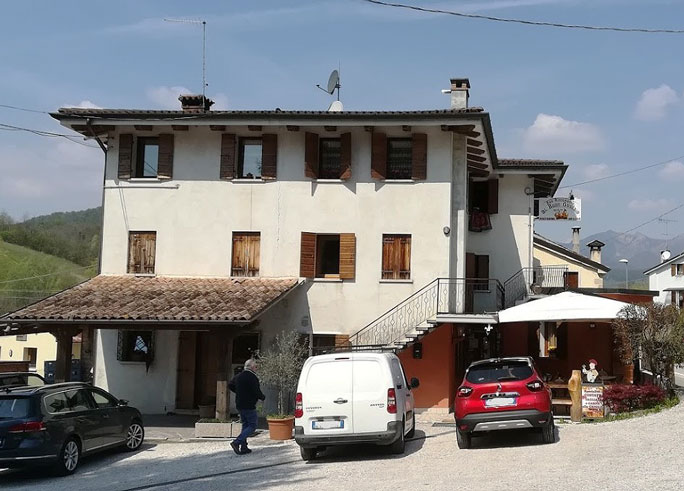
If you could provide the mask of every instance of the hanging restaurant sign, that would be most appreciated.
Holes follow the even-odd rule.
[[[581,200],[568,198],[537,198],[536,200],[538,207],[537,219],[542,220],[581,220]]]

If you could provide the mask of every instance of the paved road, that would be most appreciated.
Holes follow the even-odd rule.
[[[683,387],[684,387],[684,365],[680,365],[675,367],[675,382],[678,386]]]
[[[104,491],[145,490],[235,490],[294,489],[299,490],[342,489],[446,489],[537,490],[636,489],[681,490],[684,486],[680,445],[684,438],[684,404],[655,415],[629,420],[591,425],[559,425],[556,444],[540,445],[538,435],[516,432],[494,434],[474,441],[474,449],[458,450],[453,429],[420,424],[415,440],[407,444],[407,453],[402,456],[388,456],[372,446],[337,449],[313,463],[303,463],[299,458],[298,448],[293,442],[255,446],[253,454],[241,458],[230,452],[226,443],[184,443],[148,445],[137,454],[112,453],[87,460],[75,475],[67,478],[53,478],[33,473],[0,472],[0,488],[4,490],[58,491],[63,490],[100,490]]]

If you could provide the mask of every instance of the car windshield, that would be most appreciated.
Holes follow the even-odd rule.
[[[532,375],[533,371],[527,362],[523,361],[504,361],[494,362],[472,366],[468,371],[466,377],[467,381],[474,384],[481,384],[505,381],[514,381],[527,379]]]
[[[0,419],[21,419],[29,416],[30,406],[30,399],[25,397],[0,397]]]

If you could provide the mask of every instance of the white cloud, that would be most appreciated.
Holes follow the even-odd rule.
[[[590,202],[594,201],[596,196],[595,193],[589,190],[585,189],[576,189],[578,190],[573,190],[573,194],[575,197],[580,199],[585,202]]]
[[[574,153],[600,150],[606,147],[605,139],[599,127],[590,123],[567,120],[559,116],[539,113],[532,125],[523,131],[523,141],[526,151],[536,153]]]
[[[634,113],[634,118],[644,121],[654,121],[662,119],[667,115],[668,109],[679,102],[680,98],[676,92],[668,85],[663,84],[659,87],[646,89],[642,94],[636,106]]]
[[[210,108],[213,110],[228,110],[228,97],[223,93],[219,93],[214,95],[210,94],[208,97],[216,103]]]
[[[658,173],[659,177],[668,180],[672,179],[677,180],[684,179],[684,164],[679,161],[671,161],[666,164]]]
[[[149,88],[146,92],[147,97],[155,104],[163,109],[178,110],[180,109],[180,103],[178,99],[179,95],[184,94],[192,94],[194,92],[187,88],[182,86],[159,86],[157,87]]]
[[[641,211],[659,211],[667,209],[673,207],[673,201],[669,199],[662,198],[660,199],[638,199],[632,200],[628,203],[628,207],[630,210]]]
[[[599,179],[605,177],[609,175],[609,166],[606,164],[591,164],[584,167],[583,171],[585,178],[590,180],[595,179]]]
[[[102,107],[97,105],[91,101],[89,100],[83,100],[77,104],[65,104],[61,107],[79,108],[86,109],[102,109]]]

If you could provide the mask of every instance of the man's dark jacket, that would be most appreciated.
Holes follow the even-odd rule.
[[[256,404],[257,400],[264,400],[265,397],[260,388],[259,380],[255,373],[249,370],[244,370],[235,376],[229,383],[229,389],[236,394],[236,408],[239,410],[252,410],[256,409]]]

